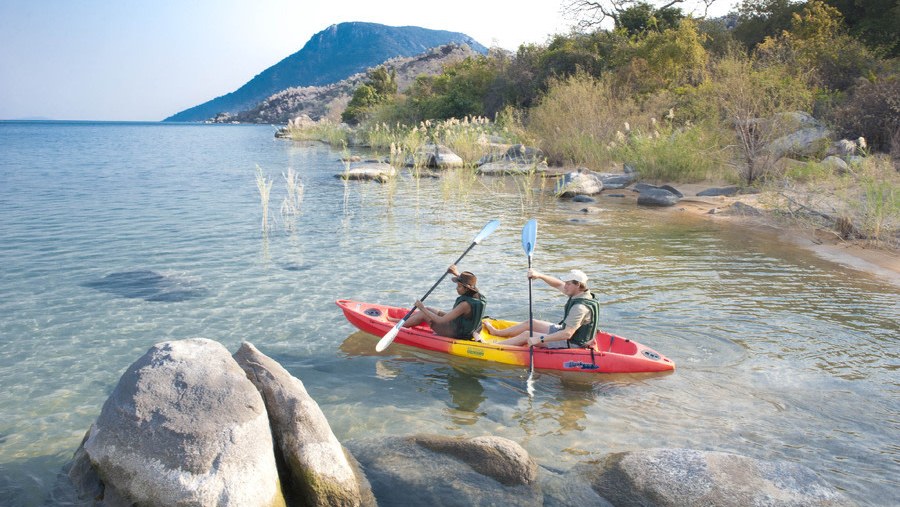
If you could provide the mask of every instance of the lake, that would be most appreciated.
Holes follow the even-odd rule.
[[[894,285],[781,242],[764,230],[749,231],[664,210],[635,207],[609,196],[598,196],[597,213],[581,213],[585,205],[556,199],[534,181],[449,174],[439,179],[402,176],[390,184],[338,180],[346,153],[323,145],[276,140],[271,126],[64,122],[0,122],[0,412],[0,498],[13,507],[65,503],[71,500],[58,486],[59,476],[123,372],[155,343],[199,336],[219,341],[233,352],[247,340],[300,378],[326,414],[339,440],[422,433],[462,436],[498,435],[519,442],[542,465],[559,471],[613,452],[662,447],[701,449],[804,464],[861,505],[894,505],[900,500],[900,298]],[[651,346],[677,363],[677,371],[663,376],[536,372],[534,398],[525,395],[525,370],[397,346],[375,353],[377,338],[355,331],[333,303],[342,297],[407,307],[421,297],[491,218],[502,226],[467,255],[459,267],[476,273],[492,316],[523,320],[528,314],[527,260],[521,247],[521,227],[532,216],[539,221],[533,264],[541,272],[559,275],[574,267],[584,270],[603,305],[602,328]],[[559,320],[564,297],[538,282],[533,287],[535,318]],[[305,189],[299,216],[281,216],[287,168],[297,171]],[[269,232],[263,235],[256,166],[273,180]],[[430,305],[449,308],[456,293],[447,281],[428,298]]]

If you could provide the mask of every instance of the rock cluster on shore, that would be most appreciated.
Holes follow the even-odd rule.
[[[611,455],[603,461],[584,463],[563,474],[540,466],[518,443],[491,434],[467,439],[434,435],[408,435],[347,442],[347,449],[337,439],[317,403],[309,396],[302,382],[247,342],[232,357],[219,342],[200,338],[158,343],[127,369],[69,465],[68,476],[82,502],[89,505],[122,506],[217,505],[251,506],[498,505],[752,505],[846,506],[852,503],[801,464],[760,461],[732,454],[683,449],[650,449]]]

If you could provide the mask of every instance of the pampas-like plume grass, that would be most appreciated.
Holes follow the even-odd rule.
[[[296,224],[296,219],[299,214],[303,198],[304,186],[300,180],[299,175],[294,171],[292,167],[288,167],[287,173],[282,173],[285,183],[286,192],[287,194],[282,203],[280,210],[285,228],[290,231],[293,230]]]
[[[264,233],[268,232],[269,224],[268,212],[269,210],[269,197],[273,181],[269,179],[263,172],[262,168],[258,165],[256,165],[256,181],[259,191],[261,200],[262,212],[262,230]]]

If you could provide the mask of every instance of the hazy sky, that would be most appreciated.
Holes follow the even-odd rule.
[[[453,2],[345,0],[328,1],[266,0],[1,0],[0,5],[0,119],[43,118],[74,120],[157,120],[235,90],[262,71],[302,48],[312,35],[335,23],[364,20],[394,26],[410,25],[465,33],[484,45],[515,49],[524,42],[544,43],[554,33],[568,33],[570,22],[560,14],[560,0],[525,2],[514,0],[457,0]]]

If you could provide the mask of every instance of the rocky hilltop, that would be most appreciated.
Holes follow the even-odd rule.
[[[233,114],[225,113],[217,115],[212,121],[219,123],[228,123],[232,122],[286,124],[290,119],[303,115],[315,120],[326,118],[339,121],[341,111],[345,108],[356,88],[365,81],[367,71],[372,69],[367,69],[336,83],[320,86],[292,87],[274,94],[257,104],[251,109]],[[386,61],[377,66],[384,66],[395,71],[399,91],[404,91],[421,75],[438,75],[446,65],[480,54],[468,45],[452,43],[434,48],[413,57],[397,57]]]
[[[412,26],[394,27],[374,23],[349,22],[333,25],[314,35],[302,49],[263,71],[237,90],[175,114],[163,120],[169,122],[203,121],[222,113],[234,114],[254,108],[261,101],[274,94],[291,87],[322,86],[334,83],[395,57],[410,57],[422,53],[430,48],[452,43],[465,44],[477,51],[486,53],[487,49],[470,37],[462,33],[421,28]]]

